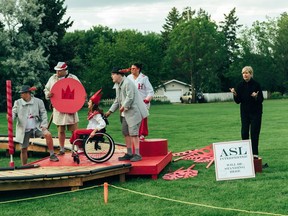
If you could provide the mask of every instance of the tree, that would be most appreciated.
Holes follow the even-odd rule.
[[[166,50],[168,46],[169,42],[169,35],[174,28],[179,24],[181,20],[181,16],[177,8],[173,7],[169,13],[168,14],[167,18],[165,18],[166,23],[161,27],[163,27],[163,31],[161,31],[161,34],[163,42],[163,50]]]
[[[220,28],[222,32],[224,35],[224,44],[223,42],[225,53],[226,51],[226,56],[223,63],[223,68],[221,69],[221,73],[219,73],[219,76],[221,80],[222,86],[221,84],[222,91],[227,91],[229,88],[231,84],[231,78],[229,77],[229,73],[230,65],[234,62],[237,57],[237,54],[239,50],[239,46],[238,42],[237,33],[242,26],[237,24],[239,18],[235,16],[236,10],[236,8],[233,8],[228,15],[224,14],[225,18],[225,21],[220,22]]]
[[[235,16],[236,10],[236,8],[233,8],[228,15],[224,14],[225,18],[225,21],[220,22],[221,25],[220,26],[221,31],[224,33],[225,39],[225,48],[227,51],[227,59],[229,64],[233,62],[236,56],[235,55],[235,51],[236,53],[239,49],[239,46],[237,40],[238,40],[237,35],[237,31],[243,26],[237,24],[239,18]]]
[[[43,9],[43,5],[39,4],[37,0],[1,0],[0,14],[3,16],[1,21],[5,26],[4,30],[0,32],[2,40],[5,41],[4,45],[7,57],[1,62],[7,75],[12,81],[14,87],[19,87],[23,84],[41,86],[40,77],[39,75],[47,71],[48,65],[48,57],[45,53],[46,47],[56,42],[56,37],[52,33],[47,31],[43,32],[39,31],[43,15],[44,17]],[[24,27],[27,29],[34,29],[32,35],[29,31],[24,31]],[[37,37],[37,44],[35,41]]]
[[[4,34],[4,25],[0,20],[0,83],[2,84],[0,87],[0,92],[3,94],[0,94],[0,101],[3,101],[0,104],[0,111],[4,111],[6,108],[6,104],[4,103],[3,102],[6,101],[6,94],[5,82],[10,79],[7,74],[8,68],[3,65],[3,63],[6,59],[7,53],[6,45],[7,41],[6,38],[6,34]]]
[[[79,78],[85,87],[88,95],[95,93],[96,88],[103,87],[103,98],[105,98],[107,93],[106,88],[110,90],[113,87],[110,87],[111,82],[110,73],[106,72],[111,69],[109,62],[112,60],[106,56],[109,56],[111,49],[111,44],[114,41],[113,32],[111,28],[100,26],[95,26],[87,31],[76,31],[72,33],[67,33],[63,39],[63,48],[62,53],[66,56],[66,60],[69,66],[69,70],[76,74]]]
[[[220,33],[217,30],[216,24],[210,20],[210,16],[203,10],[200,10],[195,18],[180,24],[170,33],[170,42],[165,59],[166,69],[171,68],[171,73],[173,70],[173,77],[187,83],[191,83],[192,92],[195,99],[195,89],[201,89],[207,92],[216,92],[220,90],[220,81],[218,75],[219,68],[221,68],[222,56],[223,58]],[[170,79],[172,78],[170,74]]]
[[[157,73],[160,69],[161,65],[160,64],[162,57],[161,49],[158,48],[161,44],[161,38],[159,34],[151,33],[143,34],[137,31],[133,30],[113,31],[108,28],[98,27],[94,27],[94,38],[92,45],[94,46],[90,46],[90,50],[86,50],[86,59],[88,63],[84,71],[83,76],[85,83],[86,88],[89,93],[93,92],[98,88],[103,87],[103,98],[114,96],[113,84],[111,81],[110,71],[114,65],[124,68],[130,67],[132,63],[139,62],[144,65],[143,71],[151,80],[152,85],[156,86],[160,83],[158,73]],[[98,37],[95,34],[97,32]],[[93,34],[91,31],[90,34]]]
[[[240,76],[241,70],[244,66],[249,65],[253,67],[254,71],[254,78],[258,80],[261,84],[262,88],[269,91],[274,91],[278,89],[281,85],[282,80],[281,76],[275,63],[274,45],[276,41],[276,36],[278,31],[277,26],[275,20],[270,20],[261,22],[255,21],[250,29],[246,27],[241,33],[241,40],[239,41],[240,47],[238,54],[239,58],[233,63],[231,69],[230,67],[231,74],[234,74],[234,77]],[[273,76],[270,75],[273,74]]]
[[[67,29],[73,25],[73,21],[70,21],[70,17],[65,20],[62,19],[66,13],[67,7],[63,7],[65,0],[36,0],[37,4],[42,5],[42,9],[34,12],[37,17],[41,14],[41,22],[37,31],[42,34],[49,32],[54,35],[57,39],[56,38],[56,43],[50,44],[45,48],[45,55],[49,56],[48,61],[49,59],[49,65],[51,69],[56,65],[58,61],[65,61],[65,56],[62,52],[63,46],[61,42],[65,34]],[[35,29],[28,23],[23,23],[20,29],[23,31],[27,32],[31,35],[35,35]],[[39,37],[34,37],[33,40],[36,45],[39,39]]]
[[[71,21],[69,16],[66,20],[63,19],[65,14],[67,10],[67,6],[64,7],[65,0],[38,0],[38,2],[44,6],[44,15],[42,19],[42,23],[40,26],[40,32],[51,31],[49,32],[57,33],[57,37],[56,44],[54,44],[48,47],[48,51],[50,55],[49,58],[49,62],[50,68],[52,68],[56,65],[58,61],[66,61],[66,55],[63,54],[62,51],[64,49],[64,45],[62,43],[63,37],[65,36],[67,29],[71,27],[73,25],[73,21]]]
[[[276,64],[276,68],[275,73],[277,73],[279,77],[280,74],[280,76],[282,89],[279,90],[286,93],[288,92],[288,46],[287,48],[288,40],[288,15],[285,11],[285,13],[281,14],[280,18],[277,21],[277,29],[278,29],[275,40],[274,49],[274,59]]]

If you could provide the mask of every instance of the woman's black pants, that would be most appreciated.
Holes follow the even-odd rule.
[[[252,145],[252,149],[253,155],[258,155],[259,136],[260,134],[262,117],[262,113],[250,114],[252,113],[243,113],[245,114],[241,114],[241,124],[242,122],[241,132],[242,140],[246,140],[249,139],[249,129],[250,131]]]

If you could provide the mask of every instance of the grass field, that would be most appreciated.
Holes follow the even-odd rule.
[[[128,177],[126,183],[121,183],[115,178],[104,179],[109,182],[109,201],[105,205],[103,201],[103,192],[102,181],[90,182],[77,192],[71,192],[67,189],[54,189],[6,192],[0,192],[1,215],[83,215],[163,215],[167,216],[188,215],[268,215],[288,215],[288,157],[287,138],[288,100],[265,100],[259,151],[260,155],[263,159],[263,163],[268,163],[269,167],[256,174],[256,178],[243,179],[226,181],[216,181],[214,164],[208,169],[204,168],[207,164],[197,164],[195,169],[199,170],[198,176],[194,178],[166,181],[161,178],[167,172],[175,170],[183,166],[187,168],[194,162],[190,161],[180,161],[169,164],[161,173],[158,180],[152,180],[147,177]],[[240,140],[240,125],[239,106],[232,102],[223,103],[187,104],[159,105],[153,105],[150,112],[149,123],[150,138],[168,138],[169,151],[176,152],[203,147],[215,142]],[[120,130],[119,116],[116,112],[109,119],[110,123],[107,130],[117,142],[124,143]],[[6,113],[0,113],[0,134],[7,134],[7,122],[5,118]],[[80,112],[80,127],[86,127],[87,123],[85,110]],[[0,157],[0,166],[7,166],[10,162],[2,150]],[[56,136],[55,126],[51,126],[51,132]],[[16,165],[20,162],[16,153],[15,160]],[[104,107],[105,112],[109,108]]]

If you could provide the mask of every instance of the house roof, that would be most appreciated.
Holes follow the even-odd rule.
[[[191,84],[188,84],[175,79],[173,79],[164,83],[163,84],[164,86],[170,83],[174,82],[178,83],[182,85],[189,86],[190,88]]]

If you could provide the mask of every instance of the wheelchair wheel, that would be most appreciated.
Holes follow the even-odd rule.
[[[95,136],[86,140],[84,147],[84,152],[86,156],[89,160],[93,162],[100,163],[104,162],[108,160],[113,156],[115,149],[115,145],[114,141],[110,135],[106,133],[98,132],[97,132]]]

